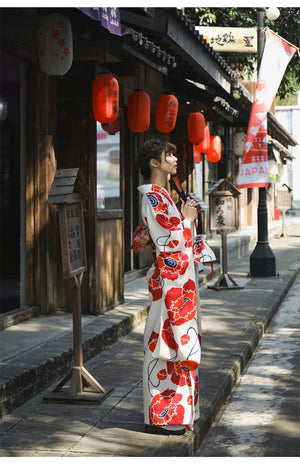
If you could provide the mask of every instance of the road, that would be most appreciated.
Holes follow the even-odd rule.
[[[288,457],[300,457],[300,355],[300,276],[298,272],[298,277],[274,318],[245,374],[234,392],[228,405],[225,405],[218,419],[199,449],[196,456],[211,457],[225,456],[230,457],[263,457],[267,456]]]

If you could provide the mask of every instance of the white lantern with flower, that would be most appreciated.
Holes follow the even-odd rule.
[[[58,13],[53,13],[45,16],[41,18],[39,32],[39,59],[42,70],[48,75],[61,77],[70,69],[73,59],[73,43],[71,23],[66,17]]]
[[[246,133],[241,131],[235,133],[234,138],[233,145],[234,151],[236,155],[241,156],[243,155],[243,151],[246,138]]]

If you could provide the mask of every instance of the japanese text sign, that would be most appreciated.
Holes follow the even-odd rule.
[[[229,52],[233,51],[238,52],[257,52],[257,33],[256,28],[246,28],[224,27],[213,27],[197,26],[196,28],[213,49],[217,51]]]
[[[75,202],[77,203],[64,204],[60,206],[59,215],[60,230],[62,254],[63,272],[65,278],[70,278],[85,271],[86,266],[85,238],[82,206],[82,202]]]
[[[278,209],[283,210],[287,210],[291,208],[291,194],[289,190],[287,189],[277,189],[277,198],[276,205]]]
[[[210,196],[210,230],[237,229],[237,199],[228,191],[220,191],[218,192],[213,192]]]

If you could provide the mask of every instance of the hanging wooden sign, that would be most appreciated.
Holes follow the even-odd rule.
[[[283,189],[285,188],[278,188],[276,194],[277,192],[277,198],[276,205],[278,209],[283,210],[287,210],[291,209],[291,189],[289,188]]]
[[[59,217],[60,233],[62,254],[63,274],[65,278],[70,278],[78,274],[83,273],[86,269],[86,255],[85,238],[83,214],[82,202],[78,202],[74,203],[59,205]]]
[[[219,191],[213,192],[210,196],[210,226],[211,230],[228,229],[237,229],[238,224],[237,209],[237,201],[235,197],[228,191]]]

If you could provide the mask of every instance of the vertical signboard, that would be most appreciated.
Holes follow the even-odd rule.
[[[214,191],[210,196],[210,226],[211,230],[228,230],[237,229],[237,217],[236,198],[228,191]]]
[[[65,278],[70,278],[85,271],[86,269],[86,253],[83,214],[82,202],[75,202],[77,203],[64,204],[59,206],[59,217],[60,231],[62,254],[63,274]]]

